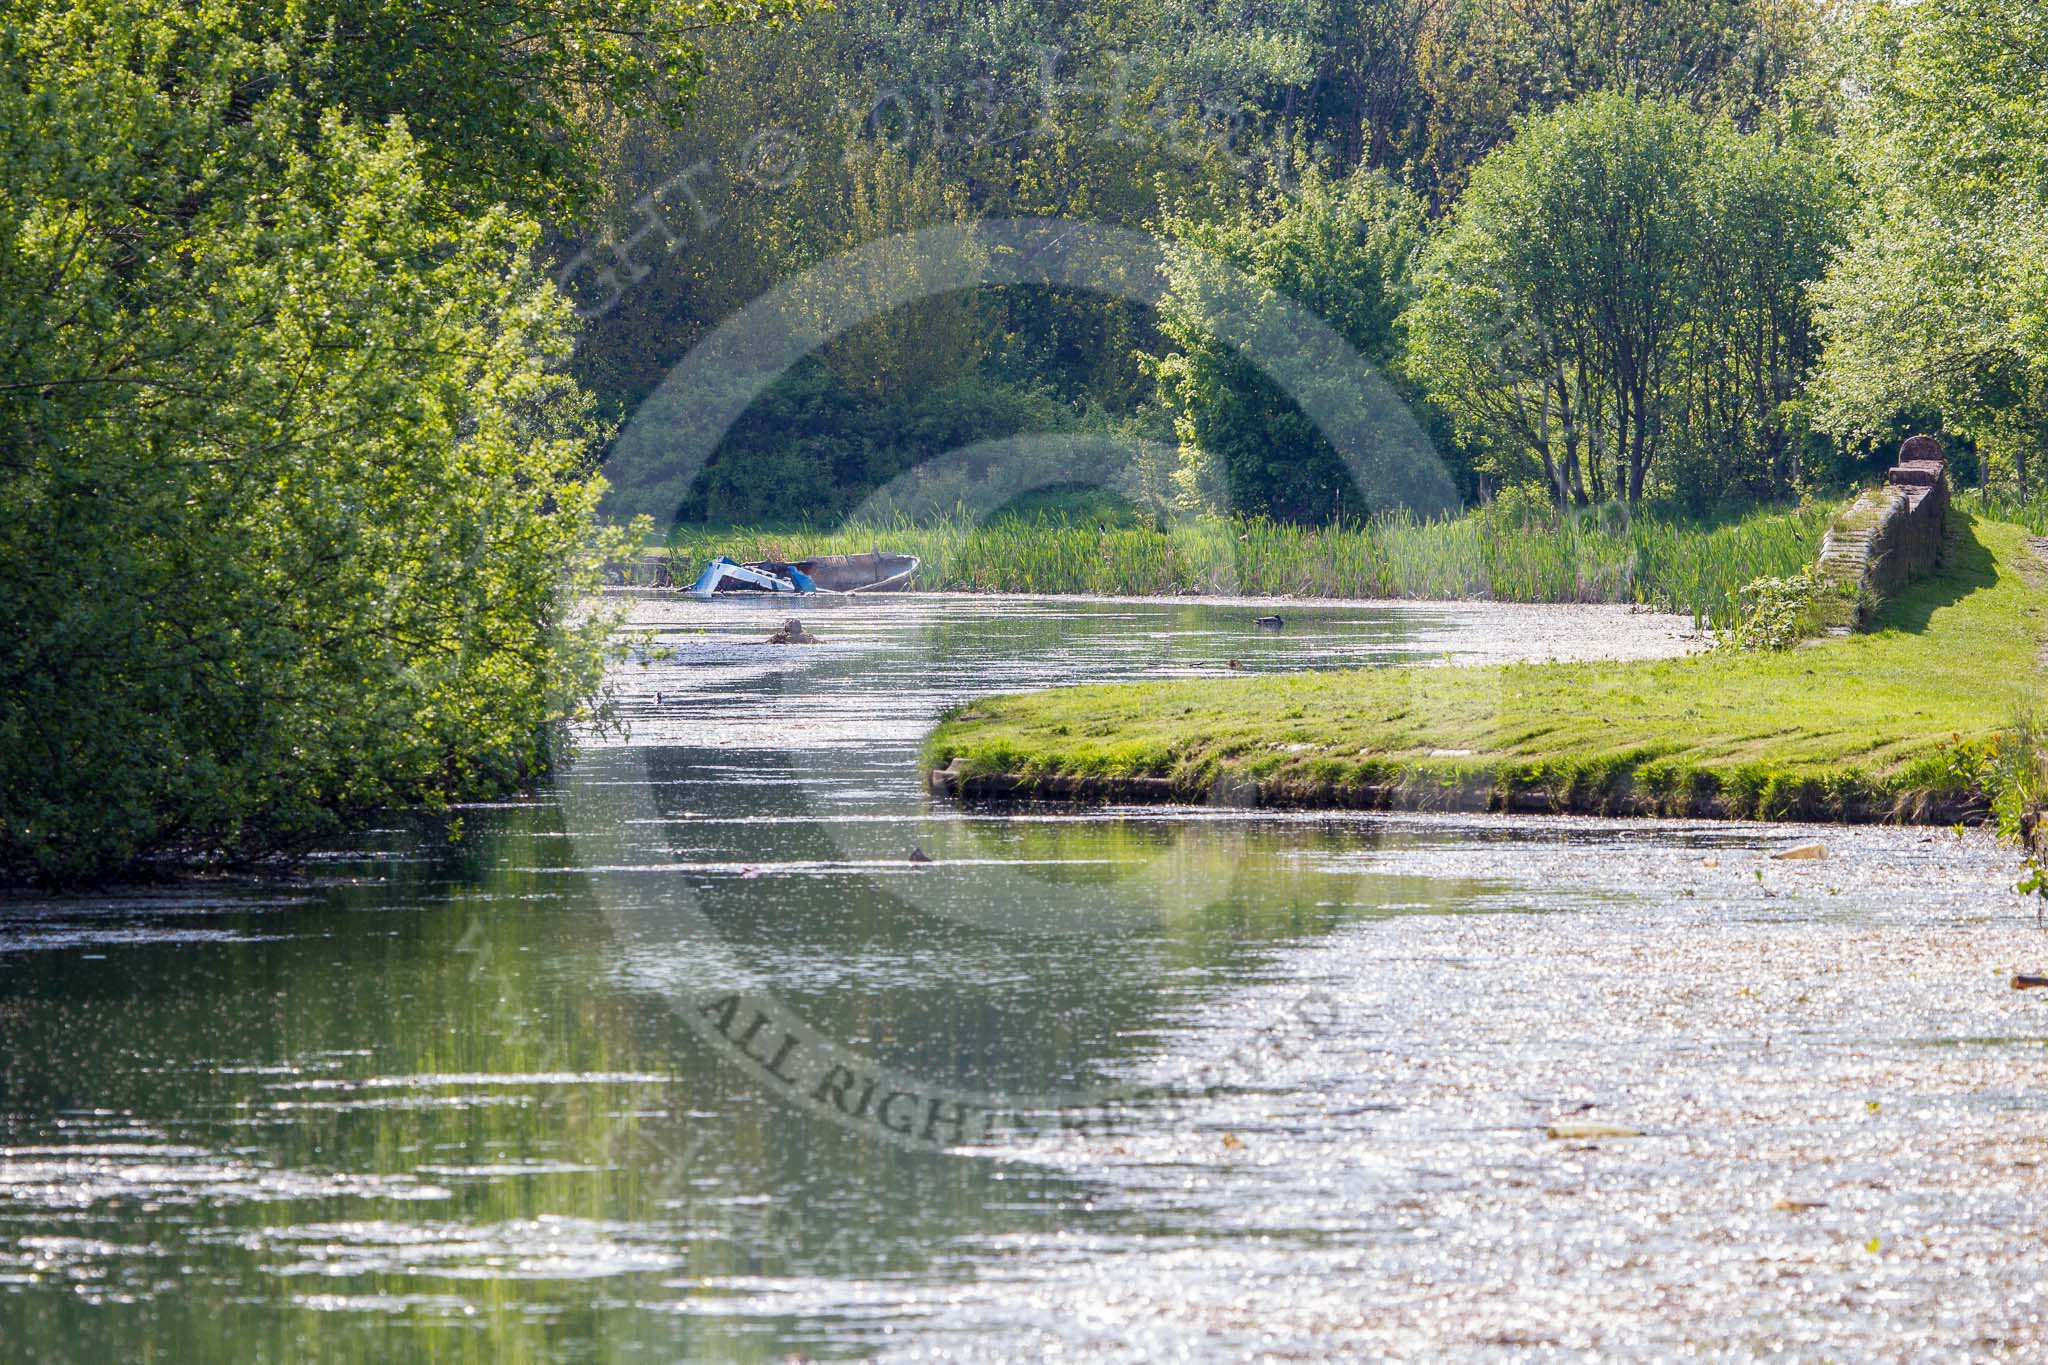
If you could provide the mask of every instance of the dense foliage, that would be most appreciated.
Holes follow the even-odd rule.
[[[700,104],[684,130],[627,129],[612,149],[611,234],[562,243],[566,285],[594,319],[574,366],[614,414],[629,413],[706,331],[763,291],[852,246],[906,228],[1016,215],[1052,215],[1116,224],[1211,249],[1319,308],[1404,299],[1423,217],[1448,212],[1477,165],[1514,135],[1517,121],[1610,89],[1728,120],[1731,131],[1790,126],[1823,33],[1811,0],[1721,0],[1695,7],[1644,0],[1304,0],[1195,6],[1176,0],[1124,0],[1106,10],[1035,0],[963,9],[850,1],[795,25],[772,43],[715,41]],[[1179,453],[1134,472],[1158,505],[1312,518],[1336,514],[1341,484],[1300,416],[1221,343],[1183,258],[1154,310],[1059,290],[987,290],[911,310],[874,333],[929,337],[921,348],[843,338],[818,354],[826,374],[791,383],[778,398],[782,417],[825,465],[755,431],[735,432],[702,483],[690,494],[637,508],[665,516],[783,519],[848,506],[932,453],[916,431],[934,365],[943,367],[950,411],[989,411],[982,438],[1005,436],[1018,413],[1052,403],[1044,421],[1122,440],[1135,467],[1165,445]],[[1757,414],[1796,382],[1806,345],[1803,309],[1760,338],[1734,334],[1752,292],[1783,303],[1782,284],[1728,276],[1726,337],[1749,348],[1709,385],[1683,453],[1703,471],[1692,503],[1782,493],[1798,460],[1797,418]],[[1329,317],[1386,377],[1402,385],[1398,321],[1391,315]],[[1444,415],[1417,404],[1417,417],[1468,496],[1480,493],[1470,450]],[[1398,219],[1370,241],[1341,246],[1328,233],[1389,214]],[[1765,264],[1812,278],[1820,266],[1787,250]],[[1760,440],[1785,444],[1748,463],[1733,453]],[[1775,212],[1757,197],[1727,214]]]
[[[1819,388],[1826,424],[1852,438],[1881,430],[1901,408],[1929,407],[1983,455],[1982,477],[1994,490],[2022,503],[2036,503],[2048,481],[2048,162],[2048,9],[1989,0],[1927,0],[1911,6],[1862,3],[1846,28],[1844,148],[1866,190],[1856,237],[1819,289],[1827,347]]]
[[[1296,192],[1271,204],[1251,204],[1216,222],[1181,212],[1167,216],[1164,227],[1175,238],[1158,326],[1172,350],[1156,364],[1161,404],[1172,416],[1180,454],[1171,489],[1182,503],[1220,512],[1245,507],[1296,521],[1340,518],[1348,498],[1354,517],[1383,508],[1369,470],[1348,469],[1298,404],[1243,356],[1229,331],[1219,325],[1218,270],[1230,270],[1303,304],[1340,336],[1364,363],[1384,372],[1400,354],[1399,319],[1408,299],[1411,265],[1423,241],[1424,219],[1421,201],[1377,172],[1360,171],[1334,184],[1310,168]],[[1355,378],[1336,374],[1339,385]]]
[[[483,10],[460,23],[425,25],[399,7],[7,1],[0,21],[0,601],[0,877],[60,879],[115,871],[154,849],[251,851],[323,828],[339,810],[496,791],[546,762],[546,727],[592,695],[604,622],[577,618],[572,590],[600,556],[590,399],[561,371],[574,318],[536,259],[538,223],[499,192],[538,203],[574,189],[558,170],[551,49],[601,60],[609,34],[716,11],[636,4],[570,6],[543,31]],[[437,142],[389,110],[416,104]]]

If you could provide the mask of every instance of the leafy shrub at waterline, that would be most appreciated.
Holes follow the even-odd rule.
[[[1342,527],[1307,527],[1260,518],[1198,518],[1161,529],[1078,524],[1059,518],[852,523],[829,530],[677,527],[670,540],[672,555],[690,566],[721,552],[742,559],[796,559],[815,554],[861,552],[876,546],[921,557],[917,586],[928,591],[1071,593],[1119,595],[1229,594],[1356,598],[1488,599],[1521,602],[1646,604],[1721,623],[1733,619],[1740,587],[1758,577],[1794,574],[1811,563],[1834,508],[1814,507],[1801,511],[1767,511],[1711,528],[1627,517],[1619,509],[1556,515],[1554,522],[1521,524],[1490,512],[1428,523],[1400,515]]]
[[[2048,830],[2043,827],[2044,809],[2048,809],[2048,750],[2042,725],[2036,717],[2028,713],[2019,719],[2011,733],[2003,737],[1985,767],[1985,784],[1991,798],[1993,819],[2002,839],[2022,849],[2026,859],[2019,890],[2048,899]]]
[[[70,880],[115,872],[156,851],[250,851],[330,828],[338,811],[495,792],[546,763],[546,730],[594,689],[605,622],[577,615],[563,582],[594,581],[597,558],[587,399],[549,366],[566,352],[570,314],[533,262],[533,222],[503,208],[454,219],[403,124],[365,127],[308,104],[288,79],[311,56],[275,31],[254,39],[268,12],[108,5],[87,14],[7,4],[0,111],[0,601],[0,879]]]
[[[1787,577],[1761,577],[1745,585],[1739,592],[1737,617],[1731,627],[1720,635],[1719,646],[1737,651],[1768,652],[1784,651],[1820,633],[1823,624],[1820,609],[1821,594],[1838,589],[1824,581],[1815,571],[1809,569]]]
[[[2043,826],[2044,809],[2048,809],[2048,754],[2042,724],[2031,711],[2023,711],[2010,731],[1973,741],[1957,737],[1943,749],[1944,766],[1952,782],[1980,794],[1987,804],[1990,820],[2002,840],[2020,849],[2024,860],[2018,891],[2048,899],[2048,829]]]

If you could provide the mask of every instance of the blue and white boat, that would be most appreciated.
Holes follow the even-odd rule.
[[[687,591],[701,597],[732,593],[806,594],[823,593],[848,594],[899,591],[906,588],[920,565],[918,557],[878,552],[865,554],[822,556],[793,562],[769,561],[742,564],[722,555],[712,560]]]

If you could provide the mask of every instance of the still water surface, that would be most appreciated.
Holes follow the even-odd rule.
[[[1280,635],[1252,631],[1253,606],[913,597],[805,611],[820,647],[759,645],[781,610],[635,597],[656,648],[616,676],[627,733],[597,736],[547,795],[461,812],[462,838],[406,823],[351,839],[295,878],[0,905],[0,1359],[647,1359],[1466,1356],[2041,1358],[2048,1025],[2004,976],[2048,964],[2048,947],[1989,842],[1918,831],[1823,831],[1825,863],[1768,859],[1805,832],[1737,825],[1177,812],[963,812],[923,798],[914,752],[937,710],[983,692],[1085,681],[1394,662],[1673,653],[1685,623],[1622,612],[1368,606],[1290,607]],[[1018,1112],[960,1137],[942,1105],[994,1098]],[[1550,1141],[1545,1125],[1596,1120],[1641,1131],[1630,1140]]]

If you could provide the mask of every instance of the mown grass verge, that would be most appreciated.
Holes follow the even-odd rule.
[[[1857,820],[1982,819],[1988,804],[1981,773],[2042,692],[2042,639],[2048,628],[2048,574],[2023,528],[1952,515],[1946,568],[1906,590],[1878,613],[1872,632],[1773,654],[1718,653],[1661,662],[1383,669],[1224,680],[1078,688],[977,701],[946,716],[926,744],[926,766],[949,773],[939,785],[963,795],[1242,802],[1277,805],[1470,809]]]
[[[1732,620],[1740,587],[1758,577],[1785,577],[1811,564],[1835,507],[1817,506],[1800,511],[1760,511],[1722,524],[1696,525],[1599,511],[1530,522],[1485,512],[1431,523],[1397,516],[1345,527],[1304,527],[1257,518],[1199,519],[1161,529],[1143,525],[1101,525],[1051,516],[844,525],[830,530],[678,527],[668,542],[682,579],[717,553],[745,561],[884,549],[917,555],[922,563],[915,587],[928,591],[1123,595],[1224,595],[1647,604],[1720,624]]]

